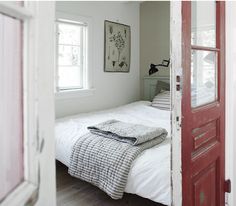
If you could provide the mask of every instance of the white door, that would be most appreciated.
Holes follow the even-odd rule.
[[[55,11],[53,2],[0,2],[0,73],[0,134],[1,138],[0,151],[0,205],[18,206],[25,205],[29,203],[39,205],[55,205],[55,172],[54,149],[54,117],[53,76],[54,58],[53,54],[54,42],[54,15]]]

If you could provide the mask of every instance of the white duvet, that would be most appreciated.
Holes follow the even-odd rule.
[[[56,140],[56,159],[58,160],[67,166],[69,166],[70,155],[74,144],[80,135],[83,135],[88,132],[87,127],[93,125],[97,124],[110,119],[116,119],[125,122],[127,122],[165,128],[170,135],[170,112],[151,107],[151,103],[146,101],[140,101],[113,109],[97,112],[80,114],[75,116],[72,116],[57,120],[55,132]],[[153,200],[153,201],[167,205],[171,205],[170,162],[170,139],[168,134],[167,140],[160,144],[150,149],[146,150],[139,155],[132,164],[126,187],[125,192],[139,195],[139,196]]]

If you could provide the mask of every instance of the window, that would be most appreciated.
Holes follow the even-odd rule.
[[[87,70],[88,66],[87,62],[88,50],[88,23],[84,21],[78,21],[78,18],[58,18],[56,23],[57,31],[57,57],[56,80],[56,92],[69,91],[73,91],[77,90],[88,89],[89,85],[88,84],[88,72]]]

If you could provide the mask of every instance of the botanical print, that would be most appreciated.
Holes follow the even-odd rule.
[[[112,72],[129,72],[130,64],[130,26],[108,21],[105,21],[105,67],[105,71]]]

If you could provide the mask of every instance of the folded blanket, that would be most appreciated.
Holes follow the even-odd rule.
[[[127,123],[116,120],[109,120],[107,121],[94,126],[89,126],[88,129],[89,129],[91,133],[102,136],[108,138],[123,142],[128,143],[132,145],[138,145],[151,140],[159,136],[164,133],[168,134],[167,133],[166,129],[161,128],[144,126],[144,125],[135,124]]]
[[[125,138],[118,141],[114,138],[104,138],[103,136],[90,133],[90,132],[83,136],[80,136],[73,147],[70,159],[69,174],[77,178],[79,178],[96,186],[107,193],[112,199],[120,199],[123,195],[132,163],[139,154],[146,149],[150,148],[164,141],[167,135],[166,129],[156,128],[156,130],[144,127],[148,132],[140,131],[142,127],[139,125],[136,126],[137,132],[132,124],[121,123],[123,130],[125,124],[130,131],[122,132],[117,130],[118,126],[114,126],[112,131],[116,131],[120,135],[126,137],[130,137],[132,144],[129,144],[122,142]],[[151,135],[153,130],[162,131],[159,136],[152,139],[150,137],[157,135],[157,131],[155,135]],[[108,125],[108,122],[100,124],[107,129],[104,125]],[[144,142],[137,145],[131,145],[139,142]],[[147,135],[140,135],[137,131]],[[134,133],[139,137],[133,137]],[[150,138],[149,142],[146,140]],[[137,139],[134,142],[133,139]],[[158,157],[152,157],[157,159]]]

